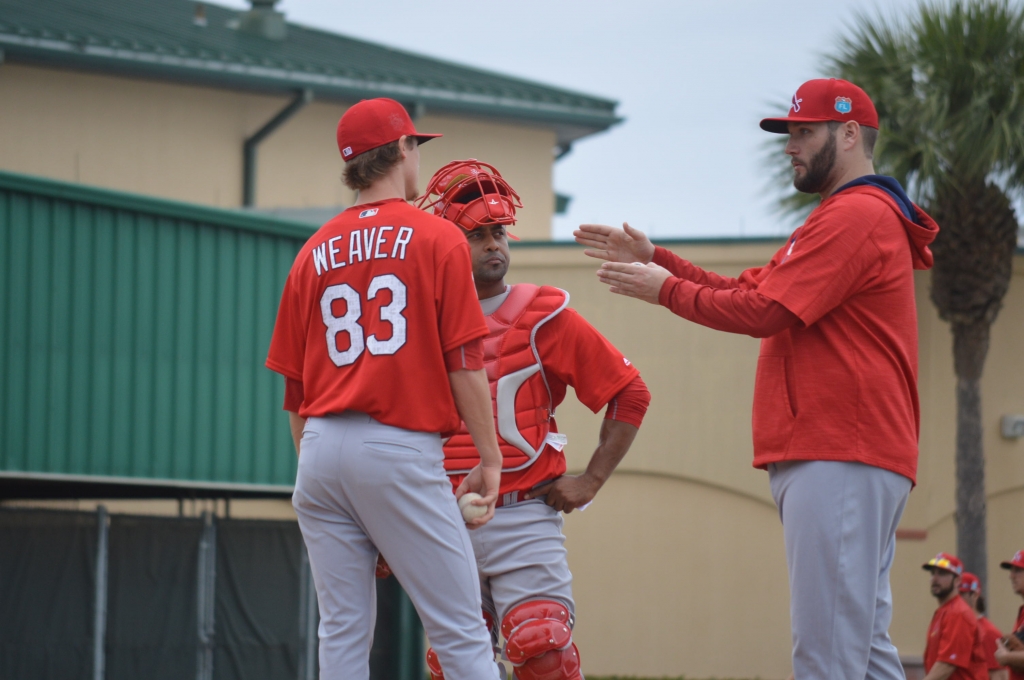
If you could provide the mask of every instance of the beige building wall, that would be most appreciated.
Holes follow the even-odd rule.
[[[242,200],[242,146],[245,138],[259,129],[290,101],[285,98],[218,89],[0,63],[0,169],[223,208],[239,208]],[[555,134],[552,129],[427,113],[417,123],[418,129],[446,135],[424,146],[421,155],[421,191],[435,169],[453,159],[477,156],[502,170],[530,208],[528,216],[518,225],[518,235],[533,239],[550,239],[554,198],[552,174]],[[341,184],[342,163],[336,144],[336,125],[346,107],[338,102],[312,102],[259,146],[256,196],[258,208],[350,206],[354,195]]]

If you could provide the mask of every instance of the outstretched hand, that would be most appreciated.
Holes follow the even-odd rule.
[[[671,272],[661,266],[651,263],[643,265],[637,262],[630,264],[625,264],[614,262],[606,262],[597,270],[597,275],[600,281],[610,285],[610,292],[640,299],[655,305],[659,304],[660,293],[665,281],[672,276]]]
[[[588,248],[583,252],[588,256],[612,262],[632,263],[637,262],[644,264],[650,263],[654,256],[655,248],[649,239],[642,231],[633,228],[627,223],[623,223],[623,230],[604,225],[584,224],[574,231],[575,240]]]

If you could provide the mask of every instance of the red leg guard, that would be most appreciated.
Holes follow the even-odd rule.
[[[580,658],[575,644],[571,643],[568,648],[560,650],[553,650],[528,660],[521,666],[514,667],[514,674],[517,680],[582,680]]]
[[[571,638],[570,616],[566,607],[560,603],[546,600],[539,600],[525,603],[513,608],[502,621],[502,631],[506,639],[505,655],[513,663],[515,676],[519,680],[581,680],[579,653]]]
[[[570,617],[568,610],[563,604],[549,600],[536,600],[523,603],[513,608],[505,617],[502,622],[501,631],[503,636],[507,641],[514,628],[530,620],[537,619],[549,619],[568,624]]]
[[[375,576],[379,579],[387,579],[392,573],[391,569],[381,553],[379,553],[375,569]]]
[[[444,680],[443,672],[436,654],[431,646],[426,653],[426,663],[431,680]]]

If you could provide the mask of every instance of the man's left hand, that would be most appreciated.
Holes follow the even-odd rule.
[[[610,292],[640,299],[653,304],[659,304],[659,295],[665,280],[672,276],[671,272],[664,268],[653,263],[642,265],[635,263],[628,264],[609,262],[605,262],[597,272],[598,279],[611,286]]]
[[[546,495],[546,504],[561,512],[568,514],[579,507],[591,502],[599,489],[601,485],[597,480],[584,473],[577,476],[565,475],[543,486],[533,489],[524,495],[524,500],[540,497]]]

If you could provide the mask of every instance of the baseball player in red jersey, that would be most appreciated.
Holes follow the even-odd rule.
[[[958,595],[963,566],[959,558],[945,553],[940,553],[921,566],[931,573],[930,591],[940,604],[929,625],[924,657],[925,680],[987,680],[987,675],[978,641],[979,631],[976,616],[973,609]]]
[[[790,135],[785,150],[792,163],[796,190],[821,196],[821,202],[765,266],[747,269],[734,279],[707,271],[653,243],[638,229],[583,224],[574,234],[589,255],[606,260],[597,275],[612,291],[664,306],[687,320],[714,329],[761,338],[752,409],[753,465],[766,471],[782,523],[790,585],[793,668],[797,679],[840,678],[903,680],[905,673],[888,631],[892,616],[890,574],[896,551],[895,533],[916,476],[920,417],[915,270],[930,269],[933,259],[929,246],[938,233],[938,224],[912,202],[896,179],[876,174],[872,159],[880,121],[870,96],[854,84],[840,79],[814,79],[797,88],[788,117],[761,120],[762,130]]]
[[[636,368],[569,305],[569,294],[557,288],[527,284],[505,285],[510,256],[507,227],[515,223],[519,197],[493,166],[472,160],[452,162],[434,174],[422,203],[463,230],[471,251],[475,288],[489,331],[484,343],[484,356],[503,459],[500,493],[493,521],[471,534],[478,569],[484,614],[496,644],[499,630],[505,641],[504,653],[519,680],[580,680],[580,657],[571,636],[575,611],[560,514],[588,505],[631,446],[651,398]],[[599,443],[583,475],[566,476],[565,436],[557,431],[554,413],[564,398],[567,386],[572,386],[578,398],[595,413],[607,405]],[[445,467],[455,487],[461,487],[466,474],[479,464],[480,454],[464,424],[444,445]],[[453,677],[446,663],[433,649],[428,652],[428,666],[433,680]]]
[[[1024,604],[1019,610],[1012,632],[1004,638],[998,641],[997,650],[995,656],[1000,663],[1008,667],[1010,680],[1024,680]],[[1010,560],[1002,562],[1000,566],[1010,571],[1010,581],[1015,594],[1024,597],[1024,550],[1018,550]]]
[[[996,660],[995,655],[1002,632],[984,615],[985,609],[984,597],[981,592],[981,584],[977,576],[965,571],[961,576],[959,589],[960,595],[976,614],[979,629],[978,642],[980,649],[978,655],[980,665],[976,673],[978,677],[990,680],[1008,680],[1007,670]]]
[[[321,678],[367,679],[376,608],[374,578],[377,555],[384,555],[413,603],[441,660],[459,680],[497,679],[490,638],[481,618],[477,571],[467,530],[444,472],[440,433],[454,432],[465,422],[482,457],[455,494],[478,492],[487,511],[471,524],[480,527],[492,518],[502,464],[489,403],[481,340],[489,331],[471,288],[471,263],[465,237],[450,223],[407,204],[416,194],[420,143],[434,136],[417,133],[403,106],[390,99],[374,99],[351,106],[338,125],[338,144],[345,162],[345,183],[358,191],[356,204],[324,225],[299,251],[285,285],[266,365],[286,378],[285,405],[300,456],[293,502],[309,556],[318,597]]]

